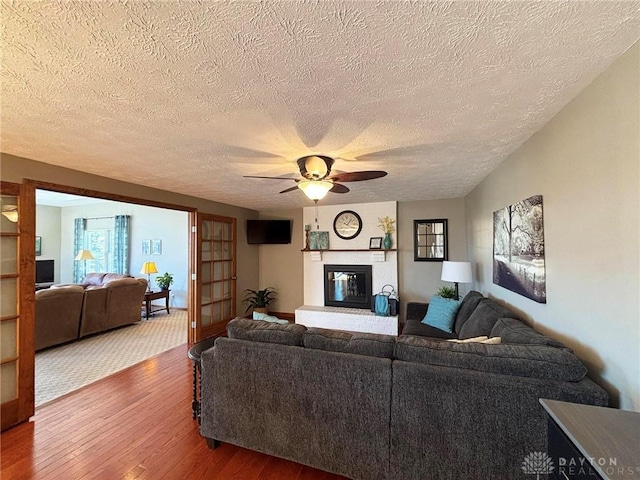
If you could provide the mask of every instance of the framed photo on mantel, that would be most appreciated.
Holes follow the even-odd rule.
[[[309,235],[309,242],[310,250],[329,250],[329,231],[311,231]]]

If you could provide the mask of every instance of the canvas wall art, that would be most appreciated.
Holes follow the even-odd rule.
[[[497,211],[493,215],[493,283],[531,299],[539,303],[546,303],[546,285],[544,239],[543,216],[543,200],[542,195],[535,195],[526,199]]]

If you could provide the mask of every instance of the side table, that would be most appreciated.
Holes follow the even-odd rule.
[[[145,319],[148,319],[150,315],[157,311],[166,309],[167,313],[170,314],[169,305],[169,296],[170,290],[166,290],[154,291],[149,291],[145,292],[144,302],[145,304]],[[165,298],[165,307],[158,308],[152,309],[151,301],[158,299],[162,299]]]
[[[192,360],[194,364],[193,369],[193,389],[192,412],[192,418],[197,419],[200,424],[201,406],[200,400],[201,396],[201,353],[210,348],[214,345],[215,339],[221,336],[225,336],[225,334],[218,334],[196,343],[188,351],[188,358]]]

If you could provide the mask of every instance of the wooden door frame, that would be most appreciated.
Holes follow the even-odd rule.
[[[35,254],[33,246],[35,241],[36,213],[36,206],[35,193],[36,189],[48,190],[56,192],[146,206],[187,212],[190,216],[195,214],[197,208],[116,194],[83,188],[30,179],[24,179],[22,184],[11,184],[18,186],[21,193],[19,210],[21,235],[20,240],[20,252],[28,252],[25,258],[21,254],[19,269],[21,294],[20,299],[20,312],[25,314],[26,320],[19,334],[19,339],[21,346],[28,355],[21,360],[28,371],[23,376],[23,369],[20,370],[20,388],[28,389],[27,393],[31,393],[31,402],[26,406],[15,407],[19,413],[28,412],[26,419],[34,414],[35,409],[34,405],[35,389],[34,381],[35,357]],[[192,302],[191,281],[187,281],[187,316],[189,320],[188,329],[193,320],[194,308]],[[187,277],[191,278],[194,271],[193,254],[189,252]],[[4,430],[4,408],[2,425]],[[2,182],[3,187],[8,182]]]
[[[35,193],[28,185],[0,181],[0,188],[3,195],[9,195],[18,197],[18,213],[19,217],[18,230],[18,259],[17,272],[18,276],[17,303],[17,368],[18,398],[4,403],[0,408],[0,430],[4,430],[26,420],[35,413],[35,391],[34,387],[35,377],[35,333],[34,329],[35,317],[35,216],[28,214],[35,211],[34,201]]]

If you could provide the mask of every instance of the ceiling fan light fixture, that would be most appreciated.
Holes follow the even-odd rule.
[[[323,199],[326,195],[333,187],[333,182],[320,180],[302,180],[297,185],[310,200],[317,201]]]
[[[299,158],[297,162],[301,175],[308,180],[322,180],[330,174],[334,160],[329,157],[321,155],[310,155]]]

